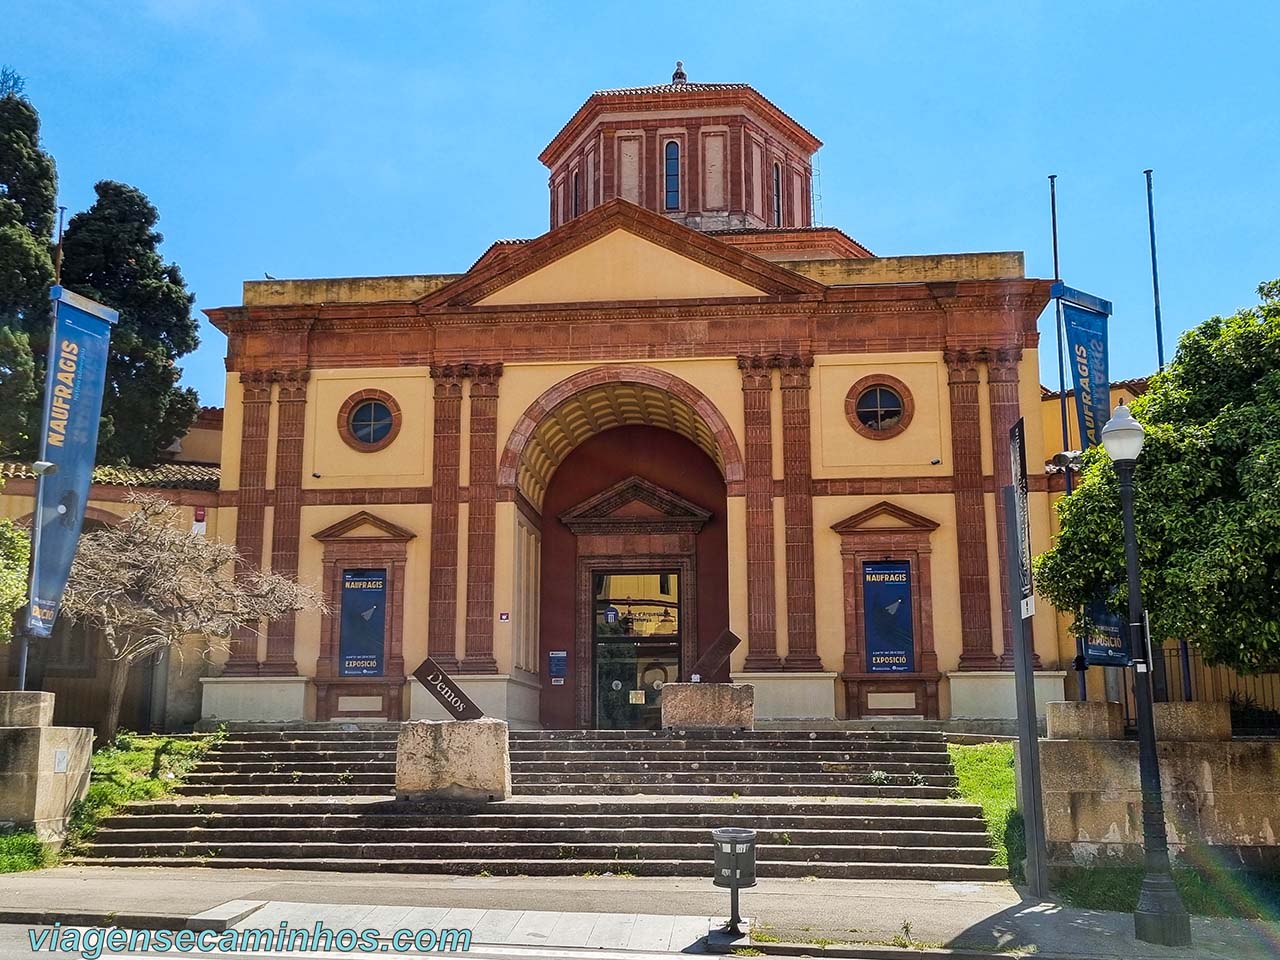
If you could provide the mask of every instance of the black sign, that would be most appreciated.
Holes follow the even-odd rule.
[[[437,662],[428,657],[412,674],[426,690],[432,694],[435,698],[455,720],[472,720],[482,718],[484,713],[462,690]]]
[[[1029,519],[1029,494],[1024,420],[1020,418],[1009,431],[1011,472],[1017,519],[1017,530],[1009,537],[1011,545],[1017,544],[1017,556],[1009,556],[1008,561],[1019,573],[1019,591],[1020,615],[1023,620],[1032,616],[1035,611]]]
[[[339,644],[340,648],[339,675],[344,676],[381,676],[383,672],[383,657],[385,642],[386,571],[381,569],[350,569],[343,571]]]
[[[883,561],[863,563],[864,623],[868,672],[915,672],[914,641],[910,573],[910,564],[906,561]]]
[[[742,642],[739,637],[726,628],[715,641],[702,655],[689,672],[690,679],[696,674],[700,679],[716,676],[728,662],[732,653]]]
[[[1091,631],[1085,642],[1085,657],[1088,663],[1094,665],[1127,667],[1131,663],[1123,618],[1110,613],[1101,602],[1090,605],[1088,612],[1092,625]]]

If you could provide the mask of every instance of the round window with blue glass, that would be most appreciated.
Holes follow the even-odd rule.
[[[339,415],[339,431],[349,446],[364,452],[376,451],[385,447],[396,437],[400,424],[400,412],[398,406],[390,395],[382,391],[366,390],[349,398],[343,405]]]

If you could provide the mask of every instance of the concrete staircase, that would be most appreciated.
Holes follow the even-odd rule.
[[[612,731],[512,732],[513,798],[478,809],[446,805],[424,810],[393,799],[396,725],[364,725],[357,729],[310,725],[294,730],[237,730],[208,754],[179,789],[180,798],[137,804],[103,823],[82,862],[121,865],[159,864],[459,874],[706,876],[710,868],[710,829],[719,825],[759,829],[760,876],[960,880],[1003,880],[1006,868],[991,865],[992,854],[979,807],[950,800],[955,780],[942,732],[928,730],[758,731],[751,733]]]

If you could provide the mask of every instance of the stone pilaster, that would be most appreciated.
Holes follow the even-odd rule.
[[[430,371],[434,382],[434,404],[430,576],[428,608],[428,654],[449,672],[457,669],[456,638],[460,455],[460,429],[463,368],[458,365],[433,366]]]
[[[465,654],[460,670],[464,673],[497,673],[497,666],[493,654],[494,618],[495,513],[497,494],[497,405],[502,363],[479,364],[469,370],[472,377],[470,389],[470,454],[468,496],[468,531]]]
[[[267,447],[274,375],[268,371],[245,371],[240,374],[243,391],[239,482],[237,496],[236,546],[239,556],[236,573],[257,569],[261,566],[264,531],[266,494]],[[230,644],[230,656],[224,668],[224,675],[231,676],[257,675],[257,630],[248,628],[236,632]]]
[[[810,355],[784,357],[780,364],[783,440],[783,471],[788,651],[784,665],[789,670],[814,671],[823,669],[816,651],[816,626],[814,580],[814,554],[810,425],[810,370],[814,361]]]
[[[774,542],[771,404],[774,358],[755,356],[740,356],[737,361],[741,371],[744,403],[744,452],[748,621],[748,654],[745,667],[747,671],[776,670],[782,666],[777,650],[776,605],[774,571]]]
[[[967,350],[948,350],[944,356],[947,364],[952,428],[954,497],[957,522],[962,649],[960,660],[960,670],[991,670],[999,667],[992,640],[986,522],[986,505],[982,465],[979,393],[979,355]]]
[[[308,370],[278,372],[277,415],[277,434],[271,562],[271,572],[296,579],[298,567],[303,452]],[[293,613],[268,624],[266,659],[259,667],[260,674],[275,676],[297,676],[297,668],[294,647],[296,623]]]

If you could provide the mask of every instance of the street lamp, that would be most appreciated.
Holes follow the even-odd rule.
[[[1149,665],[1145,641],[1133,499],[1135,466],[1144,442],[1144,430],[1122,402],[1101,431],[1102,442],[1118,474],[1122,508],[1127,572],[1130,653],[1134,668],[1134,688],[1139,740],[1139,759],[1145,858],[1145,874],[1134,915],[1135,935],[1139,940],[1169,946],[1190,945],[1190,920],[1174,884],[1171,873],[1156,744]]]

